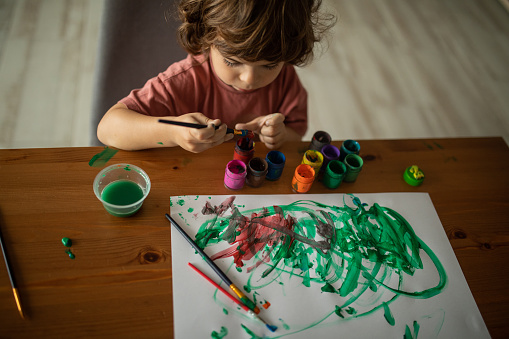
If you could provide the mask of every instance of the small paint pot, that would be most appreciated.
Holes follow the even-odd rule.
[[[338,160],[343,161],[348,154],[356,154],[358,155],[360,151],[360,145],[357,141],[348,139],[350,140],[345,140],[342,144],[340,148],[340,156]]]
[[[315,177],[315,173],[314,169],[310,166],[306,164],[301,164],[295,169],[294,176],[292,180],[292,188],[294,192],[299,193],[304,193],[308,192],[312,185]]]
[[[323,157],[323,163],[319,173],[320,175],[324,173],[326,169],[329,162],[335,160],[339,159],[340,153],[340,152],[339,148],[333,145],[329,144],[324,146],[323,146],[321,150],[319,151],[322,153]]]
[[[361,157],[355,154],[348,154],[343,161],[346,166],[346,173],[343,179],[343,181],[348,182],[352,182],[356,181],[357,178],[362,169],[363,165],[363,161]]]
[[[304,154],[301,164],[306,164],[310,166],[314,169],[316,176],[319,172],[322,166],[324,159],[324,158],[321,152],[314,150],[307,150]]]
[[[277,180],[281,177],[285,164],[286,159],[284,154],[279,151],[271,151],[267,153],[267,154],[265,159],[268,165],[268,171],[265,179],[273,181]]]
[[[336,189],[340,185],[343,180],[347,170],[346,165],[338,160],[333,160],[328,163],[322,181],[325,186],[331,189]]]
[[[310,144],[308,149],[310,150],[314,150],[319,151],[326,145],[331,143],[331,137],[327,132],[323,131],[316,131],[313,136]]]
[[[224,183],[226,188],[233,190],[238,190],[243,188],[245,181],[247,173],[246,169],[246,165],[243,161],[239,160],[231,160],[227,165],[225,171]]]
[[[243,137],[238,140],[235,147],[234,152],[233,159],[236,160],[240,160],[246,164],[247,165],[253,156],[255,151],[255,146],[253,141],[254,140],[247,137]]]
[[[425,177],[423,172],[418,166],[414,165],[409,167],[404,171],[403,178],[405,182],[412,186],[417,186],[421,185]]]
[[[265,159],[258,157],[253,157],[249,162],[247,166],[247,171],[246,184],[253,187],[260,187],[263,183],[267,174],[268,170],[268,165]]]

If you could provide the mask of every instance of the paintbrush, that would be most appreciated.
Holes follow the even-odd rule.
[[[189,236],[178,224],[170,215],[166,213],[165,216],[170,222],[189,243],[202,257],[206,262],[230,288],[249,309],[253,310],[257,315],[261,310],[246,296],[242,292],[239,288],[235,286],[232,282],[221,270],[207,255]]]
[[[275,332],[278,326],[270,325],[266,322],[260,317],[252,311],[245,305],[228,292],[204,273],[193,265],[194,264],[188,263],[188,265],[209,282],[213,285],[220,291],[241,307],[244,311],[246,311],[249,316],[260,321],[264,324],[265,324],[267,328],[273,332]]]
[[[5,263],[10,281],[16,304],[21,317],[25,319],[24,313],[21,306],[20,298],[18,293],[17,286],[14,276],[9,264],[9,261],[2,235],[1,230],[1,226],[0,229],[0,247],[1,247]]]
[[[180,126],[191,128],[200,129],[206,128],[209,126],[203,124],[191,123],[176,121],[171,120],[159,119],[158,122],[163,123]],[[227,128],[227,135],[228,133],[232,133],[235,135],[243,136],[247,136],[250,131],[248,130],[239,130],[235,129]],[[220,126],[215,126],[216,131]]]

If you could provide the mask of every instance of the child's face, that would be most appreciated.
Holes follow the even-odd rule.
[[[213,65],[216,74],[220,79],[222,81],[233,88],[240,91],[248,91],[264,87],[274,81],[279,74],[284,64],[283,62],[276,63],[264,61],[248,62],[235,57],[225,57],[213,46],[211,46],[210,55],[210,59]]]

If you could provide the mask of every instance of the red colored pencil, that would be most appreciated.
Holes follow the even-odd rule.
[[[264,320],[257,315],[250,309],[244,304],[228,292],[204,273],[197,268],[193,265],[193,264],[189,263],[187,264],[192,268],[199,274],[223,293],[227,296],[244,310],[252,317],[259,320],[265,324],[267,328],[273,332],[278,328],[276,326],[267,324]]]

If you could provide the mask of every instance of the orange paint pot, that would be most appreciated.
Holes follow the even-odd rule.
[[[305,164],[301,164],[296,168],[292,182],[292,188],[294,192],[299,193],[304,193],[308,192],[312,185],[315,178],[315,170],[309,165]]]

